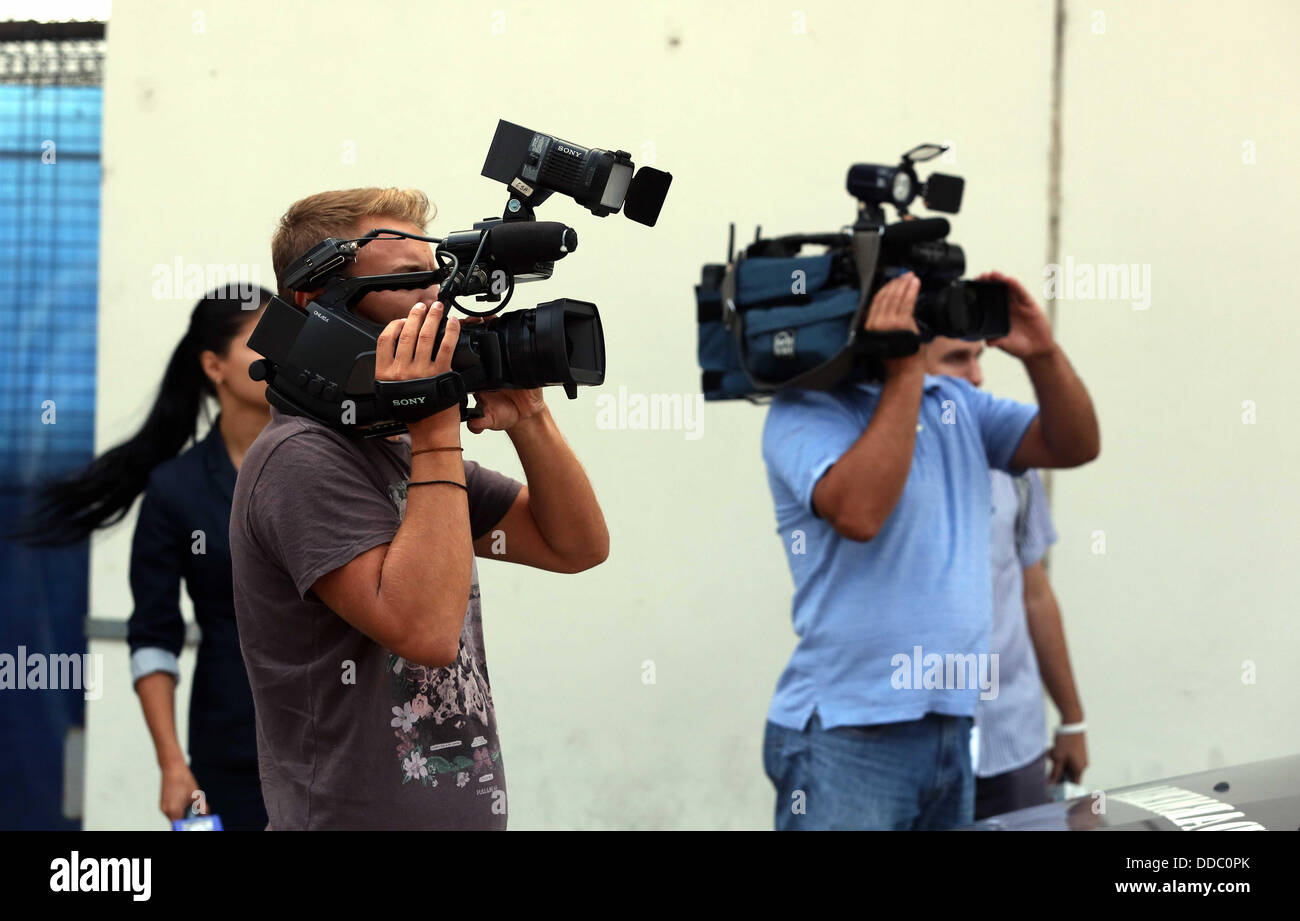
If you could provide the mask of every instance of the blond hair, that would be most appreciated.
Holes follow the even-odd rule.
[[[425,194],[419,190],[371,187],[322,192],[304,198],[292,204],[279,221],[271,243],[273,264],[279,296],[289,298],[292,294],[283,283],[284,274],[288,266],[322,240],[331,237],[343,239],[358,236],[359,221],[367,217],[393,218],[414,224],[423,232],[436,211]]]

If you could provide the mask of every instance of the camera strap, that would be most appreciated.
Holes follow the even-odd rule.
[[[386,409],[393,419],[403,423],[418,421],[455,406],[460,406],[462,418],[466,414],[468,398],[464,382],[460,374],[450,371],[432,377],[409,380],[393,381],[375,380],[374,391],[381,409]]]

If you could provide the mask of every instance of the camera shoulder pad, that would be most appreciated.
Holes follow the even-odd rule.
[[[455,406],[465,407],[468,401],[464,381],[459,373],[450,371],[432,377],[398,381],[375,380],[374,391],[381,410],[400,422],[415,422]]]

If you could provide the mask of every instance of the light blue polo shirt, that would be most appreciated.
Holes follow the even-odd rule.
[[[832,391],[790,391],[779,394],[770,406],[763,434],[763,450],[780,533],[795,584],[792,616],[798,644],[777,685],[768,718],[780,726],[802,731],[815,708],[825,728],[915,720],[929,712],[972,717],[981,692],[980,680],[994,677],[988,657],[991,620],[990,533],[991,512],[990,469],[1006,470],[1038,407],[994,397],[959,378],[925,375],[912,465],[899,502],[873,541],[860,543],[842,537],[812,511],[813,486],[865,431],[880,396],[880,384],[847,385]]]

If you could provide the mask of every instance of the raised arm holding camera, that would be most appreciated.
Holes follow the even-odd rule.
[[[595,566],[608,554],[608,533],[589,481],[552,419],[539,390],[517,389],[478,395],[482,416],[471,420],[470,431],[504,430],[518,451],[527,486],[461,458],[461,405],[407,422],[402,436],[361,438],[273,405],[271,423],[247,454],[235,494],[231,523],[236,602],[243,650],[256,703],[261,774],[271,828],[501,829],[507,822],[506,786],[483,637],[475,555],[571,573]],[[357,302],[356,314],[383,329],[374,348],[376,381],[419,381],[449,371],[461,322],[445,318],[436,284],[424,290],[374,290]],[[288,209],[272,246],[280,282],[291,260],[324,236],[354,237],[381,226],[422,235],[429,203],[423,194],[392,189],[362,189],[313,195]],[[383,236],[362,249],[347,274],[357,276],[426,271],[436,266],[428,242]],[[281,295],[308,311],[314,292],[290,291],[281,284]]]
[[[430,204],[422,192],[377,188],[321,193],[296,202],[282,218],[271,248],[281,296],[272,297],[248,344],[262,355],[249,375],[265,382],[273,420],[249,452],[236,491],[230,524],[237,614],[257,712],[261,776],[271,828],[505,829],[507,811],[505,778],[485,654],[475,555],[568,574],[602,563],[608,554],[608,531],[590,483],[546,407],[540,387],[562,384],[568,396],[605,378],[604,342],[596,305],[564,298],[499,316],[521,282],[545,280],[578,242],[572,227],[534,220],[534,209],[557,191],[601,217],[616,213],[653,227],[672,179],[666,171],[634,166],[629,153],[581,146],[501,120],[481,172],[509,189],[504,214],[442,238],[424,236]],[[527,486],[461,458],[461,422],[473,432],[505,431],[518,454]],[[469,308],[456,297],[495,304],[487,309]]]
[[[966,180],[935,172],[922,180],[915,167],[947,152],[945,145],[921,144],[905,152],[897,165],[853,164],[845,188],[856,201],[855,221],[837,231],[756,238],[737,255],[733,223],[724,264],[705,264],[695,291],[701,385],[707,400],[771,398],[763,436],[763,458],[795,590],[791,614],[798,641],[769,706],[763,753],[765,770],[776,789],[775,828],[944,829],[971,823],[975,796],[969,745],[976,702],[998,694],[998,656],[991,653],[990,470],[1077,466],[1099,452],[1099,431],[1090,399],[1052,334],[1047,318],[1019,283],[997,272],[965,280],[965,250],[947,239],[951,228],[946,218],[915,219],[908,210],[919,198],[931,211],[959,212]],[[1039,400],[1038,407],[992,397],[962,379],[926,374],[924,345],[938,337],[988,341],[1023,361]],[[886,206],[902,219],[887,222]]]
[[[987,654],[991,616],[989,586],[990,468],[1070,467],[1089,462],[1099,451],[1098,424],[1086,391],[1051,333],[1046,317],[1017,281],[996,272],[978,278],[1007,285],[1010,330],[993,343],[1024,362],[1039,402],[1039,408],[991,397],[962,380],[927,375],[922,353],[885,359],[884,381],[851,383],[826,391],[786,390],[774,397],[764,432],[764,451],[780,529],[796,586],[793,616],[799,643],[778,685],[769,713],[764,752],[765,768],[777,791],[776,828],[943,829],[971,822],[975,795],[968,740],[977,697],[997,694],[997,663]],[[884,284],[871,301],[864,327],[867,332],[916,332],[914,313],[920,282],[908,272]]]

